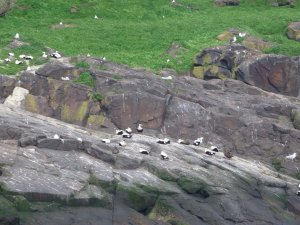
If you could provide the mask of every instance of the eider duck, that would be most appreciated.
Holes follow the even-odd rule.
[[[215,155],[215,152],[209,151],[211,150],[207,150],[206,149],[205,154],[210,155]]]
[[[129,134],[133,133],[132,132],[132,130],[129,126],[127,129],[124,130]]]
[[[116,134],[119,135],[121,135],[125,132],[122,130],[116,130]]]
[[[158,138],[157,143],[162,144],[170,144],[170,140],[167,138],[163,138],[165,139],[159,139]]]
[[[15,64],[18,65],[22,64],[23,62],[24,61],[15,60]]]
[[[139,151],[139,153],[149,155],[150,153],[150,151],[145,149],[140,148]]]
[[[105,139],[105,138],[101,140],[103,142],[101,143],[109,144],[111,142],[110,139]]]
[[[167,154],[163,151],[162,151],[160,155],[162,160],[168,160],[169,158]]]
[[[131,138],[132,136],[132,134],[128,133],[123,133],[122,136],[124,138]]]
[[[126,143],[123,139],[120,143],[119,141],[119,146],[126,146]]]
[[[197,146],[198,146],[203,143],[203,137],[199,138],[198,138],[194,141],[194,145]]]
[[[215,152],[219,152],[219,149],[215,146],[211,146],[210,149],[211,151]]]

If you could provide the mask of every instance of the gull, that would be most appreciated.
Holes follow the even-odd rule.
[[[239,33],[239,37],[245,37],[246,35],[246,33],[244,31],[243,33]]]
[[[161,77],[161,79],[166,80],[172,80],[172,76],[169,76],[165,77]]]
[[[19,39],[20,37],[19,33],[16,33],[14,37],[15,39]]]
[[[57,134],[56,133],[53,137],[53,139],[60,139],[60,136]]]
[[[138,124],[137,131],[138,133],[142,133],[143,131],[143,129],[142,124]]]
[[[7,63],[11,62],[11,59],[7,58],[3,60],[5,61],[3,62]]]
[[[60,22],[59,25],[63,25],[63,22]]]
[[[167,63],[170,62],[170,59],[167,59],[166,61]]]
[[[129,134],[133,133],[132,132],[132,130],[129,126],[127,129],[124,130]]]
[[[61,80],[67,81],[71,79],[67,76],[68,77],[61,77]]]
[[[120,142],[119,141],[119,146],[126,146],[126,142],[124,140]]]
[[[22,64],[23,62],[24,61],[15,60],[15,64],[18,65]]]
[[[94,19],[98,19],[98,16],[96,15],[95,14]]]
[[[286,155],[286,159],[289,159],[294,160],[296,158],[297,154],[296,153],[292,153],[294,154],[291,154],[287,156]]]
[[[168,160],[169,158],[167,154],[163,151],[162,151],[160,155],[163,160]]]
[[[232,36],[234,37],[230,40],[231,43],[235,43],[237,40],[236,36]]]
[[[80,142],[83,142],[82,138],[78,137],[77,138],[76,140]]]
[[[87,57],[90,57],[90,54],[88,52]]]
[[[25,59],[26,55],[22,54],[20,55],[19,56],[20,59]]]
[[[109,144],[111,142],[110,139],[102,139],[101,141],[104,143]]]
[[[150,151],[145,149],[140,148],[139,151],[139,153],[149,155],[150,153]]]
[[[11,52],[7,54],[10,56],[11,57],[15,56],[14,55],[14,53]]]
[[[106,57],[101,58],[105,61],[106,59]]]
[[[43,52],[42,58],[43,56],[43,58],[47,58],[48,57],[46,53],[47,52]]]

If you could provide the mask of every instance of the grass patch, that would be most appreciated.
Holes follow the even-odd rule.
[[[292,173],[292,177],[296,178],[296,179],[300,180],[300,172],[299,171],[297,172],[293,174]]]
[[[257,0],[253,1],[241,0],[239,7],[215,7],[212,0],[177,0],[183,7],[174,6],[170,1],[163,0],[149,1],[123,0],[103,0],[99,1],[85,0],[69,0],[61,1],[49,0],[45,1],[35,0],[18,0],[15,8],[4,17],[0,18],[1,33],[0,38],[0,49],[6,47],[11,41],[16,32],[20,33],[20,40],[31,45],[21,47],[14,50],[20,54],[30,54],[36,57],[40,57],[46,46],[57,50],[67,56],[82,55],[89,53],[94,56],[105,57],[112,61],[128,65],[132,67],[143,67],[158,71],[164,68],[171,68],[180,72],[189,70],[194,56],[203,48],[224,44],[215,39],[217,35],[230,28],[236,28],[273,43],[274,47],[267,50],[268,53],[291,55],[300,55],[300,44],[287,38],[285,34],[287,23],[299,20],[299,0],[297,0],[295,8],[285,7],[272,7],[266,0]],[[167,64],[162,56],[174,41],[186,49]],[[73,27],[64,28],[53,30],[52,26],[61,22],[67,25],[72,23]],[[79,12],[73,13],[69,10],[75,5]],[[92,17],[96,14],[100,19],[96,20]],[[0,51],[0,59],[4,59],[4,55]],[[8,68],[4,68],[1,73],[5,73]]]
[[[280,159],[274,158],[272,158],[271,161],[272,166],[277,170],[275,171],[280,171],[282,167],[282,163]]]
[[[84,72],[82,73],[81,73],[79,77],[75,80],[74,81],[75,83],[82,84],[92,87],[95,87],[96,83],[95,84],[95,79],[93,77],[90,73],[91,72]]]
[[[90,96],[91,99],[96,102],[97,101],[102,101],[105,97],[102,93],[98,92],[93,92],[95,93],[91,93]]]
[[[88,69],[90,67],[88,63],[84,61],[81,61],[76,63],[76,67],[87,68]]]

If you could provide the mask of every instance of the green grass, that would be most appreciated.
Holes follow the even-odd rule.
[[[143,67],[157,71],[163,68],[172,68],[178,71],[186,71],[190,69],[193,58],[201,49],[222,44],[214,38],[223,31],[229,28],[237,28],[267,40],[274,43],[274,47],[268,50],[269,53],[274,53],[290,55],[300,55],[300,43],[287,39],[285,29],[289,22],[300,20],[300,6],[296,5],[296,8],[270,6],[266,0],[242,0],[239,7],[215,7],[212,0],[176,0],[186,7],[172,6],[169,0],[154,0],[150,1],[134,0],[49,0],[45,1],[37,0],[19,0],[16,8],[5,17],[0,19],[0,48],[4,48],[11,40],[15,33],[19,32],[21,40],[32,44],[15,50],[19,53],[27,53],[37,57],[41,55],[46,46],[57,50],[68,56],[91,54],[93,56],[104,56],[109,60],[126,64],[132,67]],[[167,49],[174,42],[178,43],[187,50],[179,53],[176,59],[164,54]],[[53,29],[52,26],[61,22],[75,26],[62,29]],[[79,8],[79,13],[71,13],[69,8],[74,5]],[[5,51],[0,51],[0,59],[5,58]],[[95,14],[99,16],[99,20],[92,19]],[[5,73],[8,69],[0,69],[0,73]],[[166,62],[167,58],[170,58],[170,62]]]
[[[81,73],[79,77],[73,82],[77,83],[82,84],[92,87],[95,87],[95,80],[89,72],[85,72]]]
[[[89,68],[90,67],[88,63],[84,61],[81,61],[77,63],[76,64],[77,67],[85,68]]]
[[[97,101],[102,101],[105,97],[102,93],[98,92],[93,92],[95,93],[91,93],[90,96],[91,99],[96,102]]]

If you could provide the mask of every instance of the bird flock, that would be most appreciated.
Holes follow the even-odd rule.
[[[123,139],[118,143],[119,146],[124,147],[127,145],[125,139],[129,139],[132,138],[133,134],[132,135],[133,131],[129,126],[127,129],[123,130],[118,129],[115,131],[116,135],[120,135]],[[212,156],[216,154],[219,150],[217,146],[212,146],[211,145],[210,150],[205,150],[205,154]],[[156,143],[164,145],[170,144],[171,140],[167,138],[160,138],[156,140]],[[201,137],[194,140],[193,145],[196,146],[200,146],[203,142],[203,137]],[[161,159],[163,160],[167,160],[170,158],[169,157],[166,152],[162,151],[160,154]],[[191,144],[188,140],[178,139],[177,143],[180,144],[186,145],[190,145]],[[150,150],[149,150],[141,148],[138,150],[140,154],[150,155]],[[136,130],[139,134],[143,132],[143,128],[142,124],[138,124]],[[101,139],[102,143],[109,144],[111,143],[111,140],[107,138],[103,138],[105,139]],[[232,157],[227,157],[230,158]]]

